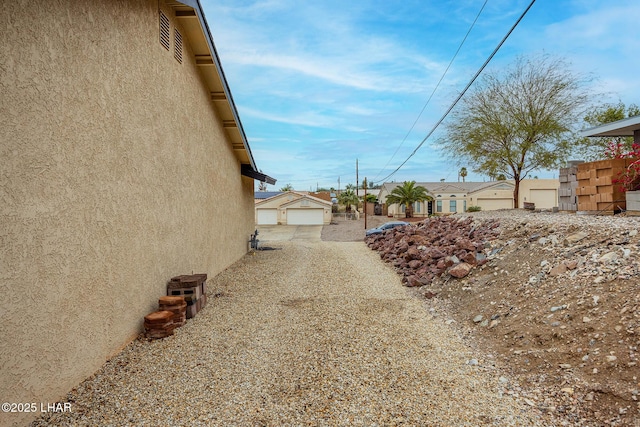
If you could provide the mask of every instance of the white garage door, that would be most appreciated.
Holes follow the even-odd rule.
[[[557,200],[556,190],[552,189],[532,189],[530,193],[531,197],[531,202],[534,203],[536,208],[544,208],[548,209],[558,205]]]
[[[500,198],[492,199],[483,199],[479,198],[477,201],[477,205],[480,206],[483,211],[495,210],[502,209],[509,209],[513,208],[513,199],[509,198],[505,198],[501,199]]]
[[[287,217],[287,225],[323,225],[323,215],[324,209],[287,209],[286,213]]]
[[[257,209],[257,223],[260,225],[273,225],[277,224],[277,209]]]

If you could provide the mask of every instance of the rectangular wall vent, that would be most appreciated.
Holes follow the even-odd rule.
[[[174,32],[174,56],[177,61],[182,64],[183,58],[183,49],[182,36],[180,32],[176,29]]]
[[[160,18],[160,43],[165,49],[170,50],[170,22],[168,17],[161,11],[159,12]]]

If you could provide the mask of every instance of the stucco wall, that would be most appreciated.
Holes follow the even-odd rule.
[[[248,237],[253,230],[253,181],[240,175],[240,169],[186,45],[183,65],[158,43],[158,0],[94,0],[89,2],[68,0],[5,2],[0,17],[0,159],[0,293],[2,300],[0,315],[0,396],[4,402],[54,402],[100,366],[142,330],[143,316],[154,309],[170,277],[180,274],[207,272],[211,277],[246,253]],[[0,414],[0,425],[23,425],[30,415]]]

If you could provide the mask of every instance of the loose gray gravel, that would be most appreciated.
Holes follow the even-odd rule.
[[[452,330],[440,319],[432,316],[420,300],[410,295],[397,274],[361,242],[329,242],[317,241],[270,244],[278,249],[248,255],[209,282],[209,305],[170,338],[152,341],[138,339],[67,396],[74,412],[48,415],[31,425],[128,426],[457,426],[530,426],[542,424],[523,402],[499,394],[500,373],[482,363]]]

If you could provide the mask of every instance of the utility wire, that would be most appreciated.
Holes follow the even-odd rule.
[[[385,182],[403,167],[411,157],[413,157],[426,141],[435,131],[457,104],[486,67],[521,21],[534,4],[536,0],[532,0],[529,5],[510,29],[487,59],[456,99],[443,115],[436,123],[429,133],[428,133],[414,150],[391,174],[382,179],[382,182]]]
[[[449,63],[423,107],[407,133],[389,160],[378,174],[373,178],[372,182],[376,182],[376,180],[393,159],[396,155],[418,122],[423,113],[443,80],[464,44],[475,25],[486,5],[489,0],[485,0],[484,4],[476,16],[474,20]]]

